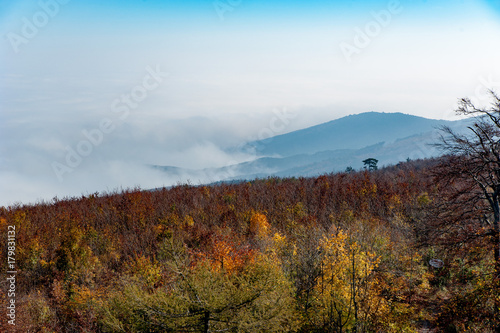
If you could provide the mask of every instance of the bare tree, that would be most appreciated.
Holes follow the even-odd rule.
[[[494,253],[496,284],[500,278],[500,134],[500,98],[495,92],[490,91],[492,102],[489,107],[478,107],[468,98],[461,99],[456,114],[470,117],[471,122],[466,132],[460,134],[449,127],[443,127],[441,141],[438,145],[448,156],[438,169],[439,180],[441,185],[447,186],[446,190],[451,194],[448,209],[444,214],[449,218],[444,220],[454,220],[447,228],[453,235],[455,240],[462,242],[475,238],[482,237],[490,242]],[[496,327],[496,332],[500,332],[500,327]],[[456,210],[449,210],[453,206]]]

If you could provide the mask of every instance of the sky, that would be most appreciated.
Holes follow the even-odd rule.
[[[186,181],[151,170],[147,165],[168,165],[193,169],[224,166],[256,158],[227,149],[258,138],[268,128],[276,135],[362,112],[402,112],[434,119],[456,119],[454,112],[459,97],[471,97],[478,105],[487,105],[487,89],[500,89],[500,1],[466,0],[336,1],[210,0],[160,1],[148,0],[104,1],[51,0],[31,1],[0,2],[0,184],[0,205],[10,205],[133,187],[150,188]],[[194,184],[214,179],[189,179]]]

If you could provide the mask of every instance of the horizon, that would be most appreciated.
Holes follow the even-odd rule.
[[[165,3],[157,0],[100,2],[96,1],[43,0],[35,2],[0,3],[0,156],[0,205],[26,202],[134,187],[150,188],[177,183],[178,179],[151,170],[145,166],[151,164],[198,168],[215,168],[256,158],[253,154],[229,153],[228,149],[259,138],[283,134],[353,115],[369,112],[400,113],[432,119],[460,120],[454,113],[459,98],[469,97],[480,106],[488,103],[487,89],[500,89],[500,66],[496,58],[500,47],[491,41],[500,38],[500,6],[498,1],[448,0],[369,1],[365,0],[300,2],[296,1],[191,1]],[[69,152],[79,149],[85,153],[70,166],[64,162]]]
[[[11,201],[6,204],[0,202],[0,207],[15,207],[18,205],[27,205],[50,204],[56,201],[78,199],[84,197],[88,197],[97,193],[101,196],[119,194],[139,189],[143,191],[155,190],[165,188],[171,188],[176,186],[180,186],[188,184],[191,186],[199,186],[216,184],[220,182],[230,182],[235,181],[231,179],[213,180],[206,182],[193,183],[191,179],[187,178],[170,184],[165,184],[159,187],[143,188],[139,185],[127,186],[129,187],[117,186],[110,189],[109,187],[104,190],[89,191],[78,193],[72,193],[60,196],[56,194],[51,197],[41,197],[26,201]],[[386,115],[395,114],[430,120],[446,120],[429,118],[413,115],[407,113],[399,112],[368,111],[358,113],[345,115],[328,121],[296,129],[286,132],[278,134],[274,137],[285,135],[323,125],[329,124],[341,119],[369,114],[388,114]],[[464,119],[457,119],[455,120],[447,120],[450,122],[459,122]],[[390,164],[380,166],[383,168],[392,166],[394,164]],[[275,138],[273,137],[256,141],[264,141]],[[155,169],[159,165],[150,165]],[[262,158],[266,156],[257,156],[256,159]],[[254,138],[258,138],[258,134],[255,134]],[[179,168],[176,166],[169,166],[169,167]],[[238,163],[242,163],[245,161],[238,161]],[[201,170],[191,170],[194,171],[203,171]],[[244,181],[242,179],[236,181]],[[362,171],[360,169],[356,171]]]

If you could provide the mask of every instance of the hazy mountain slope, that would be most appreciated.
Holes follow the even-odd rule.
[[[431,145],[437,141],[439,136],[437,128],[444,125],[449,126],[458,131],[463,130],[468,122],[435,120],[397,113],[392,114],[371,112],[347,117],[275,137],[258,144],[260,154],[265,155],[252,161],[224,167],[192,170],[168,166],[154,166],[169,175],[177,178],[181,181],[189,180],[195,183],[202,183],[226,180],[251,179],[272,176],[315,176],[326,173],[342,171],[349,166],[358,169],[362,168],[364,159],[372,157],[379,160],[379,166],[395,164],[408,158],[415,159],[439,156],[441,152]],[[258,143],[249,143],[248,149]]]
[[[258,148],[256,152],[260,155],[273,156],[288,156],[306,153],[312,154],[321,151],[343,149],[359,149],[380,142],[393,142],[398,139],[431,131],[442,125],[450,125],[454,122],[430,119],[399,113],[388,113],[368,112],[349,116],[311,127],[277,136],[265,141],[248,143],[247,149]]]
[[[379,166],[394,164],[408,159],[418,159],[438,156],[440,153],[432,144],[436,138],[435,132],[428,132],[419,135],[415,135],[407,138],[397,140],[391,143],[380,143],[359,149],[349,149],[319,152],[314,154],[306,155],[291,156],[284,158],[262,158],[250,163],[246,165],[254,165],[254,168],[242,168],[236,167],[242,174],[232,179],[242,178],[247,179],[251,179],[263,176],[262,172],[259,172],[258,164],[261,170],[269,170],[264,176],[277,176],[281,177],[300,176],[315,176],[326,173],[343,171],[350,166],[357,170],[363,168],[362,161],[368,158],[373,157],[379,160]],[[291,161],[284,164],[285,168],[273,172],[271,166],[277,167],[276,161]],[[257,172],[251,173],[252,169]]]
[[[356,169],[361,169],[363,165],[362,161],[368,158],[372,157],[379,160],[379,166],[394,164],[410,159],[417,159],[435,157],[440,154],[439,150],[431,145],[434,141],[435,137],[431,131],[427,133],[406,138],[388,144],[381,143],[357,150],[352,150],[349,154],[341,156],[332,151],[329,158],[318,161],[312,162],[304,166],[290,168],[279,172],[274,175],[279,176],[314,176],[326,173],[342,171],[346,169],[346,167],[350,166]]]

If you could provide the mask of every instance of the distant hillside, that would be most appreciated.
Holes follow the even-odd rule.
[[[249,143],[244,149],[255,152],[256,156],[255,160],[225,167],[196,170],[185,169],[168,166],[153,166],[182,182],[188,180],[198,183],[204,183],[216,181],[263,178],[270,176],[288,177],[293,176],[317,176],[326,173],[344,171],[348,166],[358,170],[362,168],[364,159],[372,157],[379,160],[379,166],[396,164],[402,161],[435,157],[441,154],[432,144],[438,140],[439,134],[438,127],[449,126],[459,131],[465,128],[466,121],[453,121],[435,120],[399,113],[384,113],[370,112],[345,117],[315,126],[277,136],[264,141]]]
[[[368,112],[349,116],[311,127],[277,136],[265,141],[250,142],[245,149],[253,150],[259,155],[284,157],[304,153],[310,154],[322,151],[344,149],[360,149],[381,142],[391,143],[399,139],[432,131],[440,126],[453,124],[455,122],[449,121],[429,119],[401,113],[390,113]]]

